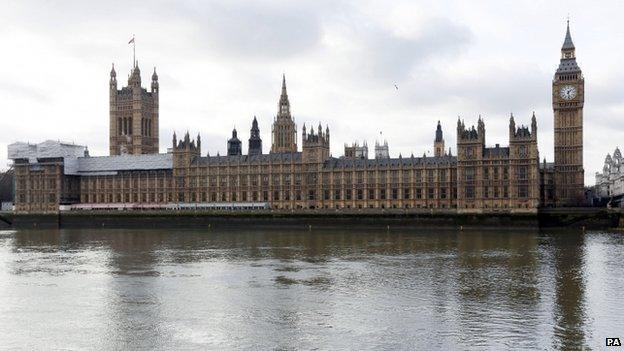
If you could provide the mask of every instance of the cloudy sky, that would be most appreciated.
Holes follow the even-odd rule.
[[[265,152],[270,148],[270,126],[277,109],[282,72],[285,72],[293,114],[300,130],[303,123],[330,124],[333,156],[342,156],[344,142],[388,139],[392,156],[430,153],[437,120],[441,120],[447,145],[455,149],[455,127],[458,114],[469,124],[475,123],[480,113],[485,119],[488,145],[508,144],[507,129],[509,113],[513,111],[517,123],[528,124],[533,110],[538,118],[540,158],[553,159],[553,116],[551,104],[551,80],[558,63],[568,12],[579,64],[586,78],[585,130],[585,160],[586,182],[593,184],[595,171],[601,169],[605,154],[612,151],[624,136],[623,99],[624,27],[621,23],[624,1],[604,1],[597,7],[586,1],[391,1],[212,1],[58,1],[0,1],[0,105],[2,109],[0,149],[15,141],[37,142],[52,138],[88,145],[93,156],[108,154],[108,82],[111,65],[114,61],[120,83],[124,83],[132,63],[132,47],[126,43],[135,33],[137,55],[145,86],[149,86],[149,78],[155,65],[160,78],[160,151],[169,147],[172,131],[202,133],[203,153],[225,153],[227,138],[235,125],[246,146],[252,116],[258,116]],[[7,167],[6,152],[0,153],[0,168]]]

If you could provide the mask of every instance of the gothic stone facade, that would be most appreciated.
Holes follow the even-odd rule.
[[[155,70],[152,76],[151,91],[149,92],[141,86],[140,69],[136,63],[128,79],[128,85],[120,90],[117,89],[116,71],[113,67],[110,73],[109,90],[110,107],[109,134],[109,148],[110,155],[134,154],[151,154],[159,152],[159,88],[158,77]]]
[[[229,203],[262,202],[274,209],[379,209],[390,208],[413,209],[443,209],[461,212],[536,212],[539,206],[557,206],[578,204],[579,193],[583,186],[582,143],[583,78],[574,58],[574,50],[568,29],[562,52],[562,58],[553,83],[553,106],[555,114],[555,163],[539,163],[536,116],[531,116],[530,127],[517,126],[513,114],[509,120],[509,145],[489,147],[486,143],[485,121],[479,116],[476,126],[467,127],[461,119],[457,123],[457,157],[445,152],[442,128],[438,123],[434,138],[434,156],[390,158],[386,155],[374,159],[353,157],[330,157],[330,131],[328,127],[303,127],[301,152],[297,147],[296,127],[292,117],[284,78],[276,116],[272,128],[271,152],[263,155],[256,119],[252,125],[252,136],[248,154],[244,155],[237,135],[228,156],[202,156],[200,136],[192,141],[188,133],[180,141],[174,136],[170,152],[158,155],[158,81],[154,72],[151,93],[141,88],[138,66],[132,71],[128,87],[117,91],[115,72],[111,71],[111,156],[99,157],[61,152],[24,152],[17,144],[9,145],[9,158],[13,160],[16,174],[16,209],[21,212],[55,212],[61,205],[108,207],[114,208],[120,204],[158,205],[186,203]]]
[[[568,24],[566,35],[561,51],[560,64],[554,76],[552,86],[552,103],[554,114],[554,145],[555,151],[554,164],[555,186],[555,202],[557,206],[572,206],[582,202],[584,198],[583,140],[584,77],[581,70],[577,64],[575,54],[575,47],[572,41]]]

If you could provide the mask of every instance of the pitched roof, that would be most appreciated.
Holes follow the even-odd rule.
[[[570,32],[569,22],[568,21],[567,27],[566,34],[562,48],[562,50],[567,50],[574,49],[575,47],[572,40]]]
[[[75,174],[84,175],[88,175],[94,173],[111,172],[131,170],[148,170],[173,169],[173,161],[172,154],[153,154],[131,155],[108,156],[96,157],[81,157],[77,159],[77,166],[75,170]]]

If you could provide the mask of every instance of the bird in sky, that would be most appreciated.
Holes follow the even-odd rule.
[[[395,83],[394,85],[395,89],[398,90],[399,89],[397,85]]]

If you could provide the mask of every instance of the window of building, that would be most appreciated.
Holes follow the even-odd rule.
[[[431,183],[434,181],[434,170],[427,170],[427,180],[430,184]]]
[[[473,186],[469,186],[465,188],[466,198],[471,199],[473,199],[475,197],[474,188]]]
[[[528,196],[528,186],[526,185],[522,185],[518,186],[518,197],[521,198],[527,198]]]
[[[406,199],[410,199],[410,189],[408,188],[404,188],[403,194],[403,198]]]
[[[520,180],[524,180],[528,179],[528,167],[526,166],[519,166],[518,169],[518,179]]]
[[[475,171],[474,167],[467,167],[465,170],[465,180],[471,182],[475,180]]]

